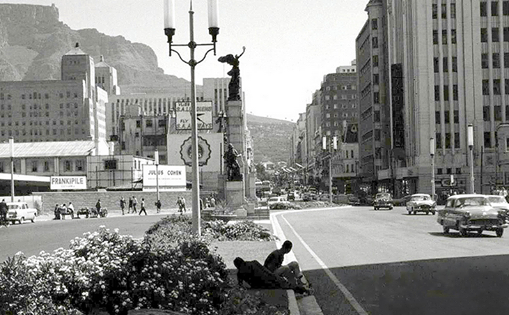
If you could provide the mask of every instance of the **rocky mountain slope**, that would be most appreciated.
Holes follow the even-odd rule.
[[[157,57],[152,49],[148,46],[143,44],[130,42],[121,36],[108,36],[93,29],[72,30],[65,24],[59,20],[58,7],[50,6],[15,4],[0,4],[0,80],[4,81],[60,79],[60,67],[61,57],[79,43],[82,50],[90,55],[98,62],[102,54],[106,62],[117,69],[119,84],[123,92],[178,92],[189,84],[186,80],[164,74],[162,69],[158,67]]]
[[[290,155],[290,137],[295,123],[283,120],[268,118],[247,114],[247,124],[253,139],[254,153],[254,160],[256,163],[268,161],[275,163],[282,161],[288,162]]]

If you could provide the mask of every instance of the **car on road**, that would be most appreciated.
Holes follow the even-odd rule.
[[[390,210],[394,209],[393,208],[393,202],[392,197],[390,193],[382,192],[383,193],[378,193],[376,194],[373,202],[374,210],[377,210],[381,208],[387,208]]]
[[[348,194],[347,196],[348,200],[348,204],[351,205],[356,206],[360,206],[361,204],[360,199],[356,196],[352,194]]]
[[[486,230],[496,232],[497,237],[502,237],[504,230],[508,225],[506,223],[506,215],[505,211],[494,207],[490,202],[488,196],[477,194],[462,194],[460,195],[454,195],[448,198],[444,208],[437,211],[437,222],[442,225],[444,234],[448,234],[451,229],[458,230],[461,236],[466,236],[471,231],[475,231],[479,234]]]
[[[427,214],[431,213],[434,215],[436,211],[436,203],[429,194],[422,194],[413,194],[407,202],[406,207],[408,214],[415,214],[418,212],[423,212]]]
[[[498,195],[489,195],[486,197],[488,197],[490,204],[494,207],[505,211],[507,216],[508,214],[509,216],[509,204],[504,196]]]
[[[37,214],[37,209],[29,207],[26,202],[8,202],[7,204],[8,210],[7,214],[6,219],[14,224],[15,222],[22,223],[26,220],[30,220],[34,224]]]
[[[267,200],[267,204],[270,210],[275,208],[277,204],[289,204],[285,197],[279,196],[273,196],[275,197],[271,197]]]

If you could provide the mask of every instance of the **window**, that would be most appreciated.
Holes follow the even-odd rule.
[[[372,48],[374,49],[378,48],[378,39],[377,37],[373,37],[372,40]]]
[[[484,142],[483,140],[484,144],[484,147],[487,148],[491,148],[491,137],[490,132],[484,132],[484,138],[483,136]]]
[[[444,111],[444,118],[445,124],[449,124],[450,122],[450,120],[449,111],[445,110],[447,111]]]
[[[379,92],[374,92],[373,95],[373,100],[374,104],[378,104],[379,102]]]
[[[71,171],[71,161],[66,160],[64,163],[64,170],[67,172]]]
[[[457,72],[457,57],[452,57],[452,70],[453,72]]]
[[[378,28],[378,26],[377,19],[372,19],[371,22],[372,30],[377,30]]]
[[[456,168],[456,174],[461,174],[461,168]]]
[[[501,84],[500,79],[494,79],[493,82],[493,94],[496,95],[501,95]]]
[[[486,121],[490,121],[490,107],[488,106],[483,106],[483,120]]]
[[[494,120],[497,121],[502,121],[502,113],[501,106],[497,105],[499,106],[494,106]]]
[[[488,42],[488,35],[487,28],[481,28],[481,42]]]
[[[451,19],[455,19],[456,17],[456,7],[455,3],[451,3],[450,6],[450,13]]]
[[[379,66],[378,59],[378,55],[373,55],[372,59],[373,67],[377,67]]]
[[[37,172],[38,168],[38,164],[37,161],[32,161],[32,172]]]
[[[141,120],[137,120],[136,123],[136,128],[141,128]]]
[[[444,101],[449,101],[449,87],[448,85],[444,85]]]
[[[153,122],[152,119],[147,119],[146,122],[146,126],[147,128],[151,128],[153,126]]]
[[[456,149],[460,148],[460,138],[459,133],[455,133],[454,136],[454,146]]]
[[[503,41],[505,42],[509,42],[509,27],[504,27],[503,30]]]
[[[482,80],[482,89],[483,95],[487,95],[491,94],[488,92],[490,92],[489,85],[489,80]]]
[[[443,60],[443,72],[448,72],[448,57],[444,57]]]
[[[82,160],[76,160],[76,166],[75,164],[76,171],[83,171],[84,169],[84,161]]]
[[[446,149],[450,149],[451,147],[451,135],[450,133],[446,133],[445,136],[445,145]]]
[[[438,44],[438,32],[437,30],[433,30],[433,43],[434,45]]]
[[[442,44],[445,45],[447,44],[447,30],[442,30]]]
[[[453,99],[454,101],[458,101],[459,100],[458,85],[454,84],[456,85],[453,85]]]
[[[116,170],[117,168],[117,160],[115,159],[111,159],[113,160],[105,160],[104,163],[104,169],[107,170]]]
[[[441,15],[442,19],[446,19],[447,17],[447,6],[446,4],[442,4],[441,9],[442,7],[442,10]]]
[[[49,170],[49,163],[48,161],[44,161],[44,172],[48,172]]]
[[[452,174],[452,168],[446,168],[446,174]]]
[[[435,97],[435,101],[440,101],[440,89],[438,85],[435,85],[434,90]]]
[[[480,4],[480,16],[482,17],[486,17],[487,15],[487,3],[486,1],[482,1]]]
[[[489,55],[487,53],[483,53],[482,55],[481,53],[481,60],[482,68],[484,69],[488,69],[489,67]]]
[[[432,4],[432,17],[433,19],[437,19],[438,11],[438,5],[436,4]]]
[[[441,122],[441,115],[440,111],[435,111],[435,124],[440,124]]]
[[[503,1],[503,14],[504,16],[508,16],[509,14],[509,1]]]
[[[492,1],[491,4],[491,15],[494,16],[498,16],[498,2],[494,1]]]
[[[443,169],[441,168],[437,168],[437,175],[442,175],[443,173]]]
[[[493,28],[492,29],[492,42],[499,42],[499,28],[497,27]]]
[[[439,59],[440,58],[436,57],[434,59],[434,73],[438,73],[439,71]]]
[[[454,118],[454,123],[457,124],[459,123],[459,112],[458,110],[454,110],[454,116],[453,120]]]

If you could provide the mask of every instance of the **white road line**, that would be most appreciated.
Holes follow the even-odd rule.
[[[368,315],[368,314],[359,303],[351,293],[339,280],[325,264],[311,248],[307,244],[300,236],[286,219],[283,215],[283,213],[278,213],[273,216],[280,215],[295,235],[312,256],[326,273],[329,277],[343,294],[349,302],[359,315]],[[273,223],[276,232],[276,227],[282,232],[282,230],[276,218]],[[284,236],[284,234],[280,235]],[[271,220],[272,222],[272,215]]]

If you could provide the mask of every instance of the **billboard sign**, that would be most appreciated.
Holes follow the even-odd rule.
[[[155,190],[158,182],[160,190],[167,190],[186,189],[186,171],[185,166],[179,166],[161,165],[157,166],[158,179],[156,173],[156,165],[143,165],[143,190]]]
[[[197,128],[200,130],[210,130],[213,128],[212,115],[212,101],[202,101],[200,102],[196,102]],[[176,116],[176,130],[191,130],[191,102],[175,102]]]
[[[50,190],[87,190],[87,183],[86,176],[51,176],[50,183]]]

